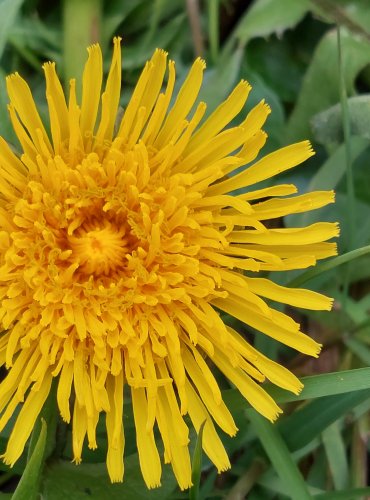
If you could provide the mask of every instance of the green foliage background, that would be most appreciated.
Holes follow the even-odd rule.
[[[41,65],[46,60],[55,60],[65,84],[71,76],[80,77],[87,45],[99,39],[105,58],[105,70],[109,65],[113,35],[123,37],[123,108],[127,103],[141,68],[156,47],[165,48],[176,61],[179,85],[196,55],[201,55],[208,63],[200,98],[208,103],[211,112],[241,78],[248,80],[254,86],[246,108],[250,108],[264,97],[273,109],[266,128],[270,138],[264,152],[306,138],[312,139],[317,155],[307,163],[282,176],[284,182],[298,184],[300,191],[336,189],[337,202],[326,209],[287,217],[281,224],[299,226],[322,220],[339,221],[341,225],[340,253],[344,255],[307,272],[274,273],[274,279],[283,284],[300,284],[309,281],[308,286],[335,298],[334,313],[295,313],[309,334],[325,345],[320,360],[309,360],[261,335],[255,335],[255,346],[305,378],[305,391],[297,397],[267,385],[267,390],[283,405],[285,412],[277,424],[272,425],[249,408],[236,391],[220,378],[226,401],[236,418],[239,432],[235,439],[223,439],[232,461],[232,469],[219,476],[201,452],[193,433],[195,487],[189,492],[179,492],[169,466],[164,467],[161,489],[148,491],[141,478],[135,446],[135,434],[129,405],[125,410],[126,457],[124,483],[111,485],[108,480],[105,465],[106,440],[102,426],[98,436],[98,451],[84,450],[84,463],[78,467],[71,463],[70,429],[59,423],[52,396],[43,411],[43,415],[22,458],[11,470],[0,463],[0,498],[61,500],[66,499],[221,499],[351,499],[370,498],[368,483],[370,384],[370,87],[370,6],[367,0],[74,0],[57,1],[37,0],[0,0],[0,133],[17,148],[17,143],[8,119],[4,76],[17,70],[27,79],[43,116],[47,120],[44,83]],[[4,450],[11,428],[10,424],[0,435],[0,451]],[[246,327],[236,323],[240,332]]]

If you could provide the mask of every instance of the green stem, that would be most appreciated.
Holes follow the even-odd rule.
[[[291,287],[299,287],[304,283],[314,278],[327,271],[335,268],[339,266],[347,263],[355,259],[365,255],[370,254],[370,245],[368,245],[346,253],[339,256],[331,259],[328,261],[318,265],[314,268],[303,273],[296,278],[289,282],[286,286]]]
[[[219,53],[219,8],[220,10],[219,0],[208,0],[208,14],[209,22],[208,20],[209,28],[209,40],[211,56],[214,64],[216,64],[218,59]]]
[[[343,129],[345,146],[346,170],[346,177],[347,199],[348,206],[347,233],[348,235],[347,250],[352,250],[354,245],[354,233],[356,221],[355,218],[355,196],[353,175],[351,147],[351,130],[349,109],[346,90],[345,75],[345,68],[343,67],[342,54],[341,33],[340,26],[337,26],[337,33],[338,57],[339,79],[339,87]],[[350,281],[350,264],[347,264],[343,282],[343,308],[345,311]]]
[[[81,82],[82,73],[86,58],[86,48],[90,45],[100,41],[101,33],[102,0],[63,0],[63,23],[64,27],[63,31],[64,35],[63,46],[64,80],[66,86],[71,78],[75,78],[77,82]],[[77,85],[77,93],[80,93],[79,87],[81,86]]]

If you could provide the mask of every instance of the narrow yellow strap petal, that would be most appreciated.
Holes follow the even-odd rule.
[[[107,376],[107,389],[110,406],[110,411],[107,412],[106,417],[106,425],[108,441],[108,447],[106,463],[109,475],[112,482],[122,482],[124,473],[124,462],[123,457],[124,451],[123,414],[123,373],[121,372],[117,377]]]
[[[217,135],[225,126],[231,122],[236,115],[240,112],[244,105],[251,89],[251,86],[245,81],[241,81],[234,89],[228,97],[211,115],[193,136],[186,150],[186,153],[190,153],[196,149],[202,144],[206,143],[211,138]]]
[[[218,435],[214,426],[212,420],[200,398],[188,380],[185,386],[187,396],[189,400],[189,415],[196,431],[198,433],[203,422],[206,422],[204,427],[202,445],[205,452],[209,458],[215,465],[218,471],[221,472],[230,468],[230,464],[229,459],[221,440]]]
[[[161,127],[171,99],[174,87],[175,81],[175,62],[170,60],[168,64],[168,79],[166,89],[164,94],[160,94],[157,101],[144,133],[142,137],[143,142],[147,145],[152,144],[156,138]]]
[[[52,376],[50,372],[47,373],[39,390],[37,391],[31,390],[18,416],[8,441],[7,448],[3,458],[5,463],[11,466],[16,462],[23,452],[26,442],[30,435],[41,410],[50,390],[52,380]]]
[[[250,111],[244,121],[240,125],[240,126],[249,130],[251,136],[253,136],[257,131],[261,129],[265,122],[268,116],[271,112],[271,109],[268,104],[267,105],[263,99]]]
[[[251,185],[269,178],[280,173],[296,166],[310,157],[314,154],[311,145],[308,141],[304,141],[280,149],[274,152],[269,154],[242,172],[210,188],[209,192],[213,194],[223,194],[240,188],[244,188]]]
[[[255,200],[257,199],[277,196],[284,196],[294,194],[297,192],[297,187],[292,184],[280,184],[282,185],[277,185],[253,191],[250,191],[237,196],[243,200]]]
[[[156,444],[154,438],[153,430],[148,432],[146,427],[148,416],[148,404],[144,388],[132,388],[131,389],[133,409],[136,429],[136,439],[141,469],[145,483],[149,489],[160,486],[161,470],[161,464]]]
[[[101,119],[95,141],[98,146],[105,140],[111,141],[119,104],[121,85],[121,76],[122,72],[121,63],[121,39],[115,36],[112,60],[106,84],[105,90],[102,96],[102,100]]]
[[[64,361],[60,375],[58,383],[57,394],[57,400],[59,409],[62,417],[65,422],[70,423],[70,397],[72,385],[73,377],[73,363],[71,362]]]
[[[29,87],[23,78],[22,79],[18,73],[8,76],[6,80],[8,93],[11,103],[14,107],[20,118],[20,119],[28,131],[32,140],[39,152],[41,152],[40,146],[37,133],[37,129],[41,130],[43,139],[50,152],[53,151],[48,137],[38,112]]]
[[[10,104],[8,107],[10,118],[14,131],[19,141],[24,152],[31,160],[35,161],[38,152],[35,146],[26,131],[19,119],[16,112],[14,106]]]
[[[175,126],[183,120],[187,116],[194,104],[200,89],[203,77],[203,72],[205,68],[205,63],[202,59],[198,58],[194,63],[186,79],[179,92],[176,100],[166,119],[164,124],[155,141],[154,146],[159,149],[167,142],[168,138]]]
[[[334,191],[316,191],[299,196],[281,199],[279,198],[271,199],[264,202],[253,205],[255,215],[258,220],[265,220],[282,217],[292,214],[306,212],[320,208],[334,202],[335,200],[335,196]]]
[[[99,45],[95,44],[88,48],[88,59],[84,68],[82,86],[82,94],[81,113],[80,124],[81,132],[85,142],[85,134],[93,135],[101,94],[101,89],[103,73],[102,60],[102,53]]]
[[[332,306],[333,300],[325,296],[313,291],[302,289],[294,289],[281,286],[276,284],[270,280],[262,278],[254,278],[244,277],[250,291],[273,300],[294,306],[314,310],[330,310]]]
[[[68,118],[68,109],[62,85],[57,75],[55,67],[55,63],[48,62],[43,65],[43,69],[45,74],[46,86],[46,93],[49,109],[51,130],[55,150],[57,145],[56,141],[56,137],[59,133],[61,142],[67,140],[69,131]]]
[[[183,351],[183,356],[186,368],[203,402],[217,424],[228,434],[232,436],[236,434],[237,429],[230,413],[220,396],[217,402],[214,398],[212,388],[216,383],[209,371],[203,372],[191,353],[185,348]]]
[[[272,229],[264,232],[260,232],[252,230],[234,231],[228,236],[229,240],[233,242],[246,243],[253,243],[271,246],[276,245],[301,245],[318,243],[323,242],[339,235],[339,227],[337,223],[321,222],[323,223],[316,223],[303,228],[294,228]]]
[[[275,322],[272,318],[268,318],[263,315],[258,313],[255,308],[246,302],[241,300],[240,303],[234,298],[233,300],[227,299],[213,299],[212,304],[235,317],[258,331],[262,332],[271,337],[299,351],[312,356],[317,357],[320,350],[321,346],[311,338],[304,334],[292,329],[287,329]]]
[[[82,459],[81,458],[83,445],[87,430],[87,417],[85,407],[80,406],[76,398],[74,406],[73,414],[72,433],[72,445],[74,458],[73,460],[76,464],[80,464]]]
[[[232,367],[225,356],[219,350],[215,350],[215,354],[213,358],[214,362],[225,375],[236,387],[247,401],[260,413],[271,421],[274,421],[282,411],[271,397],[255,382],[244,372],[241,369]]]
[[[157,418],[159,428],[170,448],[169,452],[172,468],[181,490],[187,489],[192,486],[192,476],[190,456],[188,446],[188,442],[184,443],[179,433],[175,422],[172,417],[171,410],[167,400],[166,394],[162,388],[160,388],[158,394],[157,405],[158,409]]]
[[[80,116],[80,109],[77,104],[76,95],[76,82],[73,78],[70,81],[70,90],[68,110],[68,118],[70,134],[69,137],[69,153],[74,154],[83,151],[83,144],[81,132],[79,124]],[[76,161],[78,161],[76,157]]]

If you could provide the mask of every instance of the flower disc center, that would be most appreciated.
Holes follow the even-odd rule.
[[[104,221],[103,224],[100,222],[92,222],[86,223],[79,227],[72,235],[68,237],[69,244],[74,258],[79,264],[79,269],[88,274],[103,274],[107,275],[112,271],[116,270],[123,267],[125,261],[125,257],[129,250],[127,246],[128,242],[125,236],[125,230],[123,227],[117,228],[116,225],[108,221]]]

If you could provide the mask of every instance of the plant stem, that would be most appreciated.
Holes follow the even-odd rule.
[[[352,250],[354,245],[354,232],[356,223],[355,210],[355,196],[353,174],[351,148],[351,132],[350,117],[347,97],[345,79],[345,69],[343,66],[342,55],[341,32],[340,26],[337,26],[337,33],[338,57],[339,79],[339,88],[343,130],[345,147],[346,167],[346,184],[348,208],[347,229],[348,238],[347,245],[347,251]],[[343,308],[345,311],[350,281],[350,264],[348,264],[344,275],[343,286]]]
[[[214,64],[216,64],[218,59],[219,53],[219,11],[220,9],[219,0],[208,0],[209,36],[209,40],[211,56]]]
[[[287,284],[286,286],[292,288],[301,286],[304,283],[314,278],[327,271],[335,268],[341,265],[348,263],[353,260],[365,255],[370,254],[370,245],[368,245],[346,253],[336,257],[332,258],[329,260],[316,266],[316,267],[305,272],[298,276]]]
[[[63,31],[64,35],[63,45],[64,81],[66,87],[70,79],[75,78],[77,82],[77,96],[81,92],[79,83],[81,82],[83,69],[86,59],[86,48],[93,43],[99,42],[101,35],[101,26],[102,0],[63,0],[63,23],[64,27]]]

